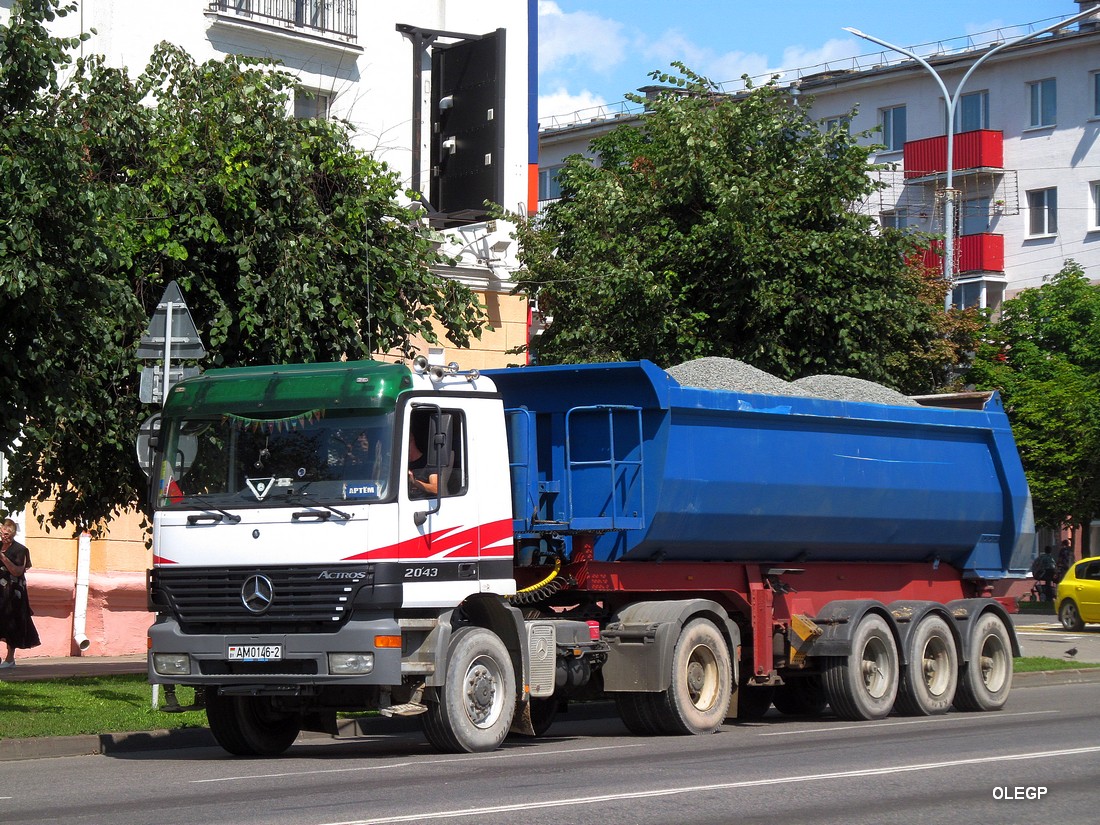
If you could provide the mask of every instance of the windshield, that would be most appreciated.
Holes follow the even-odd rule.
[[[231,415],[167,418],[162,431],[163,459],[158,467],[157,506],[161,508],[180,507],[271,505],[302,502],[304,498],[330,502],[367,501],[385,498],[390,488],[393,413],[375,410],[326,412],[322,408],[269,419]]]

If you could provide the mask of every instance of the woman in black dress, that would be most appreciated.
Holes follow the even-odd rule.
[[[0,526],[0,639],[7,643],[7,655],[0,664],[0,668],[10,668],[15,666],[15,650],[31,648],[40,645],[40,640],[32,619],[32,612],[28,600],[25,573],[31,566],[30,554],[26,546],[14,540],[17,529],[16,523],[8,517]]]

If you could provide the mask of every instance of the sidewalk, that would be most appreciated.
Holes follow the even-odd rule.
[[[16,667],[9,669],[0,670],[0,681],[24,681],[76,677],[87,677],[104,675],[143,674],[147,672],[147,658],[145,654],[134,654],[125,656],[103,657],[42,657],[16,658]]]

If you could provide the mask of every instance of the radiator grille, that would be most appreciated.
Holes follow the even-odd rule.
[[[358,565],[346,571],[363,574],[356,578],[339,578],[332,575],[341,572],[340,568],[294,566],[255,568],[158,568],[149,572],[150,601],[152,609],[172,612],[186,633],[219,632],[334,632],[348,619],[357,591],[373,585],[374,571],[371,565]],[[260,613],[247,609],[242,593],[246,583],[254,576],[263,576],[270,584],[270,601]]]

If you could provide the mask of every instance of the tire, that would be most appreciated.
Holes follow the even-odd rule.
[[[301,730],[301,718],[299,714],[282,711],[275,708],[272,697],[260,696],[222,696],[216,687],[206,687],[205,692],[206,713],[211,732],[220,746],[233,755],[269,757],[283,754],[296,739]]]
[[[954,700],[959,678],[959,657],[955,639],[946,621],[941,616],[931,615],[926,617],[913,629],[907,641],[908,647],[907,663],[902,670],[897,700],[894,706],[900,714],[912,716],[925,716],[946,713],[950,708]]]
[[[716,732],[724,721],[729,708],[732,688],[732,669],[728,645],[717,627],[706,619],[698,618],[690,621],[683,627],[673,652],[671,682],[667,690],[654,696],[658,716],[666,733],[677,735],[698,735]]]
[[[1002,619],[994,613],[985,613],[975,623],[971,630],[969,661],[962,665],[954,705],[960,711],[990,711],[1002,709],[1007,701],[1011,686],[1013,671],[1013,661],[1010,635]]]
[[[428,702],[428,711],[421,716],[426,737],[437,750],[450,753],[470,753],[491,751],[500,746],[511,726],[516,700],[516,682],[511,659],[502,641],[491,631],[478,627],[462,627],[453,634],[448,649],[447,670],[442,687],[437,688],[436,701]]]
[[[1084,629],[1085,623],[1082,618],[1078,607],[1072,599],[1066,598],[1059,607],[1059,619],[1064,629],[1070,631],[1080,631]]]
[[[829,705],[821,677],[817,675],[794,677],[785,684],[776,686],[772,700],[777,710],[784,715],[801,716],[820,716]]]
[[[880,615],[869,612],[860,621],[851,640],[851,649],[847,656],[826,657],[823,680],[829,703],[839,718],[852,721],[881,719],[889,715],[895,702],[899,681],[899,661],[896,643],[887,621]]]
[[[757,686],[741,684],[738,691],[737,710],[736,718],[740,721],[753,721],[761,719],[765,716],[772,705],[775,694],[775,689],[772,685]]]
[[[632,734],[640,736],[657,736],[667,733],[657,709],[655,701],[659,694],[640,692],[616,692],[614,697],[618,713],[624,724]]]

